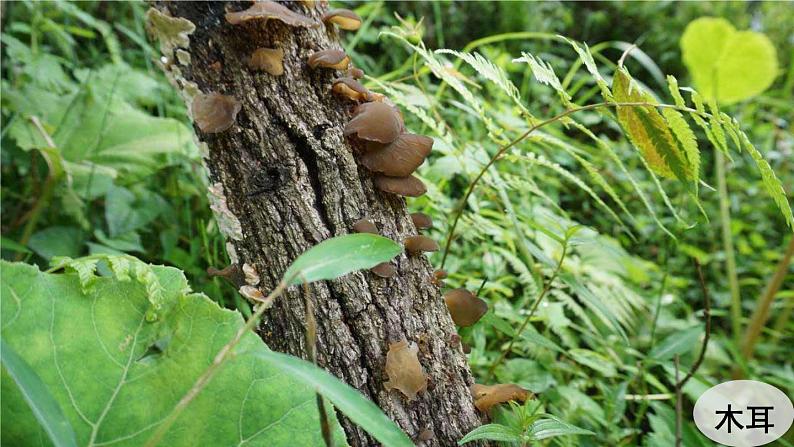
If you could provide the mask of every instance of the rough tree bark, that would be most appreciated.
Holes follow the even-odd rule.
[[[220,133],[204,134],[196,127],[212,186],[210,193],[220,226],[225,230],[233,263],[256,266],[264,293],[273,288],[289,265],[300,253],[330,237],[349,233],[352,223],[365,216],[377,224],[383,235],[399,241],[416,233],[402,198],[374,189],[370,173],[358,164],[341,130],[350,118],[350,104],[331,95],[331,80],[341,73],[326,69],[310,70],[305,61],[313,51],[340,47],[336,31],[321,25],[314,29],[291,27],[277,21],[251,21],[235,26],[224,21],[225,10],[241,10],[251,5],[220,2],[156,2],[156,8],[172,18],[150,11],[150,27],[160,40],[165,71],[182,92],[189,105],[194,94],[216,92],[235,97],[242,107],[232,128]],[[414,439],[429,429],[435,435],[423,445],[450,446],[480,423],[468,389],[473,381],[459,343],[454,342],[455,329],[437,287],[429,282],[433,270],[425,256],[397,256],[398,275],[384,280],[366,271],[314,285],[312,292],[318,325],[318,363],[374,401]],[[299,288],[293,288],[270,309],[258,332],[271,348],[305,358],[303,297]],[[429,377],[429,388],[411,403],[396,390],[385,390],[385,358],[389,342],[402,339],[419,344],[419,358]],[[257,47],[281,48],[284,52],[284,76],[276,77],[249,69],[245,61]],[[377,445],[373,439],[345,418],[340,419],[352,446]],[[295,2],[287,7],[318,20],[326,6],[307,7]]]

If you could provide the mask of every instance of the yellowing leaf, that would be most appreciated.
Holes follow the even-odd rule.
[[[686,160],[686,155],[682,152],[662,115],[652,106],[623,106],[617,108],[618,120],[625,130],[634,146],[638,149],[652,171],[661,176],[669,178],[678,178],[682,183],[692,178],[692,171],[691,166]],[[623,68],[619,68],[615,73],[612,89],[614,98],[617,102],[630,103],[655,103],[652,97],[642,90],[640,86],[633,82],[627,71]]]
[[[775,49],[771,41],[763,34],[750,31],[737,31],[726,19],[705,17],[693,21],[687,27],[680,41],[684,60],[699,91],[708,99],[715,100],[722,104],[731,104],[751,97],[761,93],[771,85],[777,74],[778,66]]]

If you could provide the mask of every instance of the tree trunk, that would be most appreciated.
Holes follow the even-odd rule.
[[[261,279],[259,287],[263,292],[273,289],[291,262],[301,253],[329,237],[350,233],[352,224],[364,216],[375,222],[383,235],[398,242],[417,233],[402,198],[375,190],[370,173],[358,164],[341,130],[350,118],[350,103],[331,95],[331,81],[341,73],[328,69],[310,69],[305,61],[313,51],[340,47],[336,30],[323,26],[319,19],[326,6],[309,7],[290,2],[288,8],[317,20],[319,28],[294,28],[276,20],[254,20],[231,26],[224,18],[225,9],[238,11],[251,5],[219,2],[159,2],[156,7],[172,19],[150,11],[150,26],[161,42],[163,68],[190,105],[194,94],[215,92],[235,97],[242,106],[232,127],[220,133],[206,134],[196,128],[209,174],[211,199],[233,263],[254,265]],[[318,363],[371,399],[413,439],[435,435],[423,445],[450,446],[480,423],[468,388],[473,382],[453,324],[437,287],[431,283],[432,267],[424,256],[401,254],[394,260],[399,273],[386,280],[364,270],[339,279],[314,284],[311,295],[317,312]],[[270,348],[306,358],[303,299],[300,288],[293,288],[270,309],[258,331]],[[403,339],[418,344],[420,361],[429,377],[428,389],[410,402],[398,391],[384,389],[386,353],[389,343]],[[278,77],[249,69],[246,61],[257,47],[282,48],[284,53],[284,74]],[[374,440],[348,420],[340,418],[352,446],[377,445]]]

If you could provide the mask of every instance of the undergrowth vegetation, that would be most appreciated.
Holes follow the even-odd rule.
[[[407,128],[435,139],[433,155],[418,172],[428,186],[427,196],[409,201],[410,210],[428,213],[438,223],[430,233],[443,247],[430,261],[449,272],[447,287],[467,287],[489,303],[489,312],[475,327],[461,329],[462,340],[472,349],[467,359],[479,383],[515,383],[533,392],[537,399],[499,408],[490,424],[469,435],[521,445],[599,446],[606,445],[672,446],[679,437],[686,446],[710,445],[687,416],[677,431],[675,401],[680,393],[685,416],[705,389],[735,377],[765,381],[791,393],[794,388],[792,364],[794,276],[790,267],[794,221],[789,203],[794,183],[794,62],[789,41],[794,13],[786,4],[588,4],[471,2],[414,4],[371,2],[353,6],[365,20],[361,30],[346,37],[345,49],[367,73],[366,86],[389,97],[405,111]],[[48,268],[51,263],[77,271],[80,286],[92,282],[95,268],[104,277],[130,270],[125,257],[181,269],[194,289],[225,307],[251,316],[249,304],[231,287],[207,275],[206,269],[229,264],[206,195],[205,175],[183,103],[153,63],[158,55],[144,33],[144,4],[18,2],[3,5],[2,257]],[[173,272],[158,268],[137,274],[143,283]],[[543,423],[568,436],[543,436]],[[137,306],[150,302],[158,290],[146,290]],[[750,26],[759,33],[740,34]],[[782,271],[781,283],[770,279]]]

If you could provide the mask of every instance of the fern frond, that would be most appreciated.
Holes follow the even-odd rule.
[[[673,109],[667,108],[663,108],[662,114],[683,150],[689,165],[689,171],[696,186],[699,181],[700,155],[697,140],[694,133],[681,113]]]
[[[135,273],[137,281],[143,284],[146,290],[147,297],[152,306],[147,312],[146,316],[147,320],[152,321],[157,318],[157,314],[162,308],[164,300],[163,294],[164,290],[158,278],[150,266],[141,262],[135,262]]]
[[[72,260],[66,265],[69,269],[77,273],[81,288],[83,293],[87,293],[96,276],[95,275],[98,259],[88,258]]]
[[[619,168],[630,182],[634,191],[636,192],[644,206],[651,216],[658,227],[672,238],[676,239],[672,232],[661,222],[652,204],[622,160],[610,145],[606,144],[603,140],[599,138],[588,128],[580,123],[574,121],[573,125],[597,144],[601,148],[605,151],[611,160],[618,165]],[[658,181],[654,184],[660,189],[662,188]],[[672,214],[676,215],[675,209],[670,209]],[[664,194],[663,189],[660,194]]]
[[[602,95],[606,101],[610,102],[613,101],[613,96],[608,84],[599,72],[592,54],[586,43],[583,43],[584,48],[580,47],[577,43],[562,36],[558,36],[570,44],[576,52],[590,74],[592,75],[601,91]]]
[[[564,168],[558,164],[551,161],[542,156],[531,153],[518,155],[514,153],[507,157],[517,160],[523,160],[531,164],[545,167],[552,170],[572,182],[586,193],[606,212],[622,227],[627,228],[625,224],[622,220],[592,189],[589,185],[577,176]]]
[[[618,121],[625,130],[628,137],[654,172],[664,177],[675,177],[685,186],[692,175],[684,159],[685,155],[679,147],[663,118],[655,108],[650,106],[638,107],[624,107],[617,107]],[[616,101],[623,102],[642,102],[655,103],[655,101],[636,84],[624,68],[618,68],[613,79],[613,95]]]
[[[618,204],[622,212],[629,216],[633,222],[635,220],[634,216],[627,208],[623,201],[612,187],[604,178],[591,162],[579,155],[571,145],[559,139],[545,133],[538,132],[535,137],[552,144],[562,149],[576,160],[587,172],[594,184],[602,188],[613,201]]]
[[[794,218],[784,187],[769,164],[751,142],[749,138],[739,127],[736,121],[732,120],[730,125],[734,130],[741,141],[744,148],[750,155],[760,173],[765,188],[781,212],[789,228],[794,232]]]
[[[551,66],[547,63],[526,52],[522,52],[522,57],[513,60],[514,63],[523,62],[528,64],[536,80],[541,84],[547,85],[553,88],[558,94],[561,100],[566,107],[572,107],[571,97],[564,89],[561,84],[559,79]]]
[[[447,70],[441,62],[435,57],[433,53],[427,50],[422,42],[418,44],[414,44],[407,40],[405,37],[390,31],[385,31],[380,34],[393,37],[399,40],[409,47],[425,61],[426,65],[436,77],[444,81],[463,98],[465,103],[475,111],[477,116],[485,125],[488,130],[490,137],[498,141],[499,128],[495,126],[492,119],[487,116],[482,102],[467,88],[463,82]]]
[[[125,257],[121,256],[108,256],[107,260],[110,266],[113,273],[119,281],[128,281],[131,279],[129,275],[130,271],[130,264],[129,260]]]
[[[502,68],[487,59],[477,52],[469,53],[460,52],[448,49],[440,49],[435,51],[435,54],[451,54],[461,59],[471,66],[474,70],[486,79],[491,81],[495,84],[512,99],[515,104],[527,115],[532,116],[521,100],[519,90],[512,82]]]
[[[712,115],[709,120],[710,128],[718,147],[726,156],[730,157],[728,150],[727,139],[723,128],[719,110],[715,101],[709,101],[709,107]]]
[[[675,103],[679,107],[685,107],[686,105],[683,96],[681,95],[677,79],[671,75],[667,75],[668,88]]]

